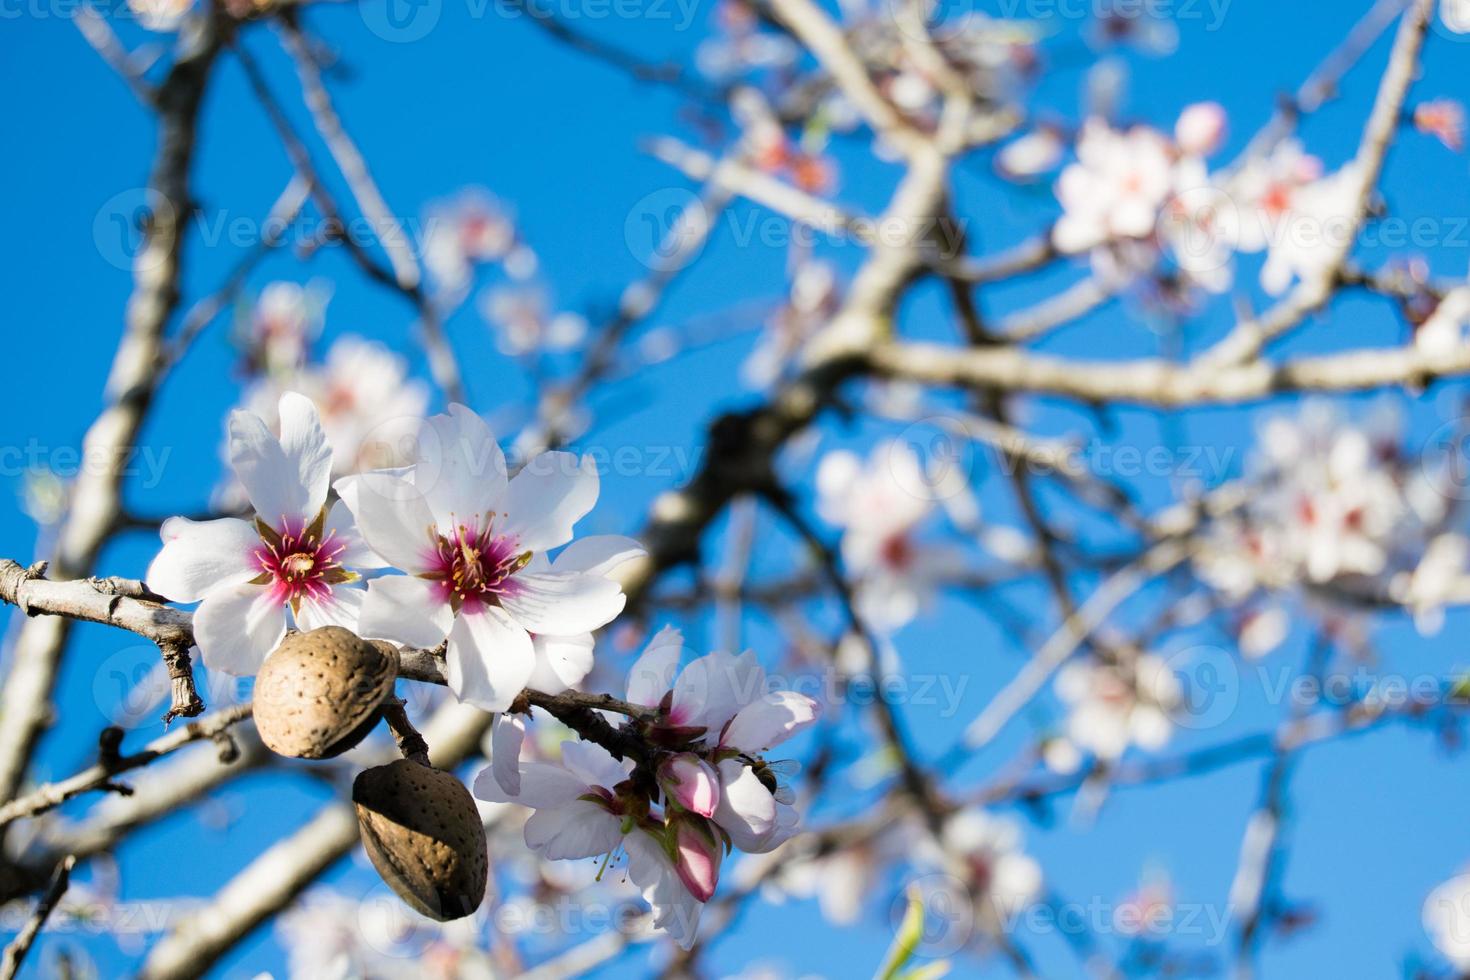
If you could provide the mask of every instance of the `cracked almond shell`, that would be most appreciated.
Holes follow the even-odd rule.
[[[362,771],[354,781],[353,794],[364,849],[381,877],[411,908],[441,922],[469,916],[479,907],[485,895],[488,869],[486,836],[478,808],[466,788],[453,774],[404,759]]]
[[[253,715],[262,740],[272,751],[284,756],[320,760],[342,754],[361,742],[376,724],[382,702],[392,692],[398,669],[398,652],[392,644],[363,640],[344,627],[330,626],[288,636],[266,659],[255,681]]]

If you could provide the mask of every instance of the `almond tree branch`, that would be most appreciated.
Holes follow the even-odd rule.
[[[50,915],[65,893],[69,885],[71,871],[75,863],[75,858],[69,855],[58,864],[50,885],[40,900],[33,914],[15,938],[5,949],[0,962],[0,980],[12,980],[17,976],[21,966],[34,941]]]
[[[128,303],[122,335],[105,389],[106,406],[84,436],[84,456],[101,464],[84,468],[72,487],[69,509],[58,531],[50,566],[65,578],[88,574],[120,517],[120,495],[127,464],[163,373],[159,368],[166,327],[179,303],[184,233],[194,208],[189,179],[196,143],[196,128],[204,92],[224,34],[233,28],[226,14],[212,10],[182,35],[180,52],[155,94],[160,124],[157,147],[148,187],[150,209],[141,249],[134,259],[134,289]],[[38,739],[51,722],[51,698],[69,629],[68,619],[51,617],[27,621],[14,640],[9,671],[0,694],[0,801],[15,797]]]

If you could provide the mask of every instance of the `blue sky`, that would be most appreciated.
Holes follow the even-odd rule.
[[[469,0],[430,0],[395,29],[376,0],[312,10],[309,22],[353,70],[332,86],[394,212],[407,216],[467,185],[484,185],[511,206],[559,306],[597,316],[644,270],[635,233],[650,195],[687,184],[638,148],[641,138],[662,133],[697,139],[678,98],[561,47],[522,17]],[[147,118],[58,8],[1,1],[0,124],[11,149],[0,155],[8,354],[0,370],[13,410],[0,414],[0,447],[34,447],[57,463],[93,417],[132,281],[117,261],[109,220],[144,184],[153,138]],[[1470,803],[1464,758],[1444,754],[1428,732],[1393,728],[1307,752],[1296,776],[1287,896],[1320,910],[1320,921],[1289,943],[1269,943],[1261,959],[1265,977],[1395,976],[1406,957],[1430,952],[1418,920],[1425,894],[1470,861],[1462,817]],[[1116,902],[1150,864],[1168,869],[1180,901],[1220,912],[1263,770],[1254,762],[1179,784],[1118,791],[1093,828],[1076,827],[1065,799],[1046,822],[1027,821],[1027,842],[1057,893],[1072,902]],[[1181,9],[1179,52],[1167,60],[1124,55],[1132,71],[1125,116],[1168,127],[1184,104],[1213,97],[1230,110],[1232,154],[1267,117],[1277,95],[1295,87],[1369,5],[1368,0],[1235,0],[1217,14],[1204,3]],[[297,825],[326,792],[304,777],[251,776],[220,794],[239,819],[225,829],[190,812],[142,832],[121,857],[127,899],[213,893],[249,855]],[[156,485],[130,488],[128,504],[149,516],[198,510],[218,476],[221,420],[239,395],[234,353],[219,322],[165,387],[143,442],[163,468]],[[605,416],[578,448],[670,447],[673,460],[698,458],[703,419],[752,400],[735,373],[753,334],[747,333],[640,374],[597,401]],[[210,220],[263,216],[290,175],[287,162],[233,59],[224,57],[206,104],[195,188]],[[754,904],[709,961],[732,972],[754,959],[783,960],[796,972],[848,978],[871,972],[886,945],[890,893],[875,894],[863,928],[830,930],[811,903]],[[956,717],[910,712],[919,751],[937,754],[1020,664],[1017,642],[957,599],[899,633],[895,642],[909,671],[953,672],[967,681]],[[781,249],[741,243],[722,225],[695,270],[677,283],[647,328],[678,324],[782,294],[785,262]],[[59,725],[44,745],[41,775],[61,776],[85,762],[104,718],[98,665],[128,662],[131,638],[97,628],[79,628],[59,693]],[[381,339],[425,368],[410,338],[411,312],[399,298],[365,281],[331,252],[302,265],[286,254],[271,258],[251,282],[319,277],[334,283],[326,336],[352,331]],[[1410,131],[1390,156],[1384,194],[1396,214],[1470,218],[1465,159]],[[687,61],[713,16],[711,3],[637,5],[643,16],[617,17],[593,0],[562,0],[579,28],[661,60]],[[1038,231],[1056,211],[1050,193],[1001,185],[983,152],[958,176],[955,195],[979,251],[993,251]],[[475,406],[488,414],[524,402],[527,381],[470,309],[448,324]],[[1235,469],[1264,408],[1196,412],[1169,437],[1154,413],[1117,411],[1117,443],[1235,447]],[[1352,154],[1388,48],[1381,42],[1303,134],[1309,149],[1335,168]],[[1469,620],[1453,612],[1441,636],[1424,640],[1402,621],[1387,620],[1375,634],[1382,656],[1398,672],[1447,676],[1470,662],[1458,640]],[[1283,348],[1297,352],[1402,340],[1402,327],[1385,303],[1351,297]],[[1061,354],[1116,356],[1156,352],[1160,337],[1116,304],[1047,344]],[[632,533],[667,474],[604,475],[604,500],[585,525],[590,531]],[[1238,708],[1216,729],[1182,732],[1171,748],[1193,748],[1268,726],[1276,716],[1253,666],[1241,675]],[[843,201],[876,212],[896,173],[852,140],[839,143]],[[1436,30],[1415,97],[1470,97],[1465,47]],[[21,476],[11,467],[1,475],[0,554],[25,560],[36,550],[36,528],[20,509]],[[256,26],[243,37],[304,129],[293,71],[266,30]],[[924,286],[903,309],[902,329],[917,337],[955,335],[942,293]],[[203,248],[197,238],[188,253],[187,294],[196,297],[219,282],[239,252],[228,244]],[[282,967],[282,952],[267,928],[242,945],[217,971],[230,978]],[[986,292],[990,312],[1016,309],[1079,273],[1065,266],[1056,274]],[[101,571],[140,576],[155,547],[149,536],[126,535],[107,549]],[[1077,119],[1080,71],[1063,66],[1040,88],[1039,101],[1064,119]],[[1073,405],[1035,402],[1027,422],[1044,433],[1085,432],[1094,422]],[[1446,386],[1413,404],[1413,431],[1426,435],[1452,414],[1459,386]],[[1009,759],[1029,734],[1024,720],[960,773],[963,786]],[[1056,934],[1023,938],[1047,976],[1071,976],[1076,964]],[[988,457],[974,467],[990,519],[1014,523],[1014,509]],[[1464,276],[1470,232],[1424,253],[1438,276]],[[84,943],[107,976],[136,964],[134,955],[96,938]],[[1229,325],[1224,304],[1189,327],[1185,348],[1206,343]],[[1302,628],[1263,668],[1282,671],[1300,662],[1307,634]],[[824,445],[869,443],[881,430],[826,428]],[[1022,615],[1047,623],[1033,588],[1004,596]],[[633,952],[605,975],[642,976],[647,953]],[[775,645],[770,623],[752,616],[748,642]],[[348,890],[371,881],[359,865],[333,872]],[[1006,975],[1002,965],[960,963],[957,976]],[[823,247],[847,271],[861,255],[849,246]],[[693,647],[703,647],[710,623],[686,621]],[[1074,22],[1051,44],[1076,54]],[[1148,502],[1166,500],[1163,484],[1142,487]],[[792,473],[809,474],[810,461],[790,459]],[[138,744],[157,733],[146,726],[128,736]]]

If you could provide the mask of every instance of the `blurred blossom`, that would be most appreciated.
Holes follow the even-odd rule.
[[[67,484],[49,469],[31,468],[24,475],[21,496],[21,505],[24,512],[40,527],[49,527],[58,523],[65,516],[68,498]]]
[[[1445,26],[1450,30],[1456,33],[1470,33],[1470,0],[1441,0],[1440,9],[1440,15]]]
[[[1258,610],[1254,610],[1246,614],[1240,626],[1238,640],[1242,655],[1251,658],[1262,657],[1274,651],[1285,639],[1290,629],[1290,620],[1286,610],[1277,604]]]
[[[413,439],[429,406],[429,389],[423,382],[408,378],[406,361],[383,346],[349,334],[334,342],[322,364],[308,366],[292,373],[261,380],[246,390],[241,407],[263,418],[271,431],[280,431],[276,406],[285,390],[305,394],[317,406],[323,430],[332,449],[332,472],[334,476],[408,464]]]
[[[732,111],[742,130],[741,148],[753,165],[764,172],[787,179],[798,188],[809,193],[819,195],[830,193],[837,186],[835,162],[822,154],[825,139],[820,130],[813,130],[813,137],[800,145],[791,139],[763,95],[751,88],[738,88],[731,99]]]
[[[696,50],[695,59],[698,70],[715,81],[726,82],[760,72],[787,69],[797,60],[798,49],[794,41],[785,35],[761,29],[761,23],[753,7],[742,0],[720,0],[715,12],[717,36],[702,41]]]
[[[1103,120],[1112,120],[1118,118],[1127,93],[1129,74],[1127,63],[1117,58],[1106,58],[1099,61],[1088,70],[1084,80],[1084,97],[1085,115]]]
[[[826,522],[843,529],[841,551],[846,570],[857,580],[856,598],[864,618],[879,630],[893,630],[912,620],[934,597],[945,575],[957,572],[964,559],[948,544],[919,540],[920,527],[935,509],[928,476],[917,454],[907,443],[892,441],[876,445],[866,462],[847,450],[831,451],[822,460],[816,473],[817,511]]]
[[[1465,126],[1466,122],[1464,106],[1457,100],[1449,98],[1439,98],[1417,104],[1412,116],[1415,127],[1424,134],[1433,136],[1454,152],[1461,152],[1464,148]]]
[[[1077,161],[1062,172],[1055,190],[1064,213],[1052,232],[1057,247],[1065,252],[1083,252],[1114,239],[1143,238],[1153,233],[1159,209],[1168,197],[1173,184],[1173,157],[1169,141],[1155,130],[1140,125],[1126,132],[1118,132],[1101,120],[1093,117],[1084,124],[1076,144]]]
[[[1404,571],[1396,574],[1390,584],[1390,594],[1394,600],[1411,610],[1417,630],[1424,636],[1437,634],[1443,626],[1445,605],[1465,599],[1467,571],[1470,567],[1470,543],[1460,534],[1446,533],[1434,537],[1412,572]]]
[[[373,892],[360,901],[327,887],[315,887],[284,911],[276,921],[275,931],[286,951],[291,980],[358,980],[370,977],[385,980],[489,980],[496,975],[480,934],[480,916],[442,924],[403,906],[387,892]]]
[[[308,361],[311,345],[321,333],[331,287],[316,280],[304,286],[293,282],[280,281],[268,284],[260,293],[250,310],[247,324],[239,334],[239,341],[245,352],[248,367],[254,373],[273,375],[295,371]]]
[[[1438,886],[1427,896],[1422,909],[1423,925],[1435,946],[1453,966],[1462,971],[1470,971],[1470,874],[1462,874]],[[1470,18],[1465,28],[1470,31]]]
[[[997,153],[995,160],[996,171],[1004,178],[1017,182],[1033,181],[1053,171],[1059,166],[1065,151],[1064,135],[1055,127],[1041,126],[1010,142]]]
[[[425,266],[437,292],[462,295],[472,280],[477,266],[489,262],[503,262],[509,275],[515,278],[526,278],[534,273],[536,265],[534,253],[521,243],[513,221],[495,198],[482,189],[467,189],[453,199],[431,205],[425,214],[424,231],[420,245]]]
[[[1414,344],[1427,354],[1438,357],[1447,357],[1457,354],[1470,339],[1470,287],[1460,285],[1448,292],[1435,308],[1433,313],[1416,329]]]
[[[1364,590],[1386,596],[1392,587],[1424,613],[1423,627],[1433,623],[1432,610],[1455,562],[1456,550],[1449,541],[1431,548],[1436,529],[1447,516],[1447,499],[1438,482],[1448,476],[1400,452],[1398,415],[1379,412],[1360,425],[1349,424],[1325,403],[1311,402],[1297,416],[1272,418],[1261,429],[1259,449],[1249,471],[1250,497],[1243,510],[1216,521],[1209,533],[1208,545],[1195,560],[1202,577],[1232,601],[1243,601],[1259,589],[1278,591],[1308,587],[1318,599],[1331,597],[1333,588],[1346,589],[1345,600]]]
[[[1095,660],[1073,660],[1058,672],[1055,683],[1057,695],[1068,707],[1067,736],[1080,748],[1111,762],[1121,757],[1131,744],[1150,751],[1164,747],[1173,731],[1169,714],[1181,704],[1182,694],[1178,681],[1164,660],[1151,654],[1142,654],[1125,663],[1107,663]]]
[[[1167,876],[1156,873],[1148,876],[1135,891],[1128,895],[1118,904],[1113,916],[1113,923],[1121,934],[1129,936],[1157,936],[1164,931],[1173,920],[1175,898],[1173,885]]]
[[[826,322],[835,311],[839,298],[839,284],[834,267],[825,261],[812,260],[800,263],[793,277],[788,300],[768,321],[754,348],[741,367],[742,379],[751,387],[765,387],[780,378],[797,352]]]
[[[1208,157],[1219,149],[1225,138],[1227,118],[1224,108],[1217,102],[1203,102],[1189,105],[1182,111],[1175,128],[1175,139],[1181,152],[1191,156]]]
[[[969,807],[951,815],[944,822],[937,843],[930,839],[921,842],[916,849],[918,863],[926,863],[957,877],[976,893],[979,899],[975,906],[979,923],[988,933],[997,921],[1004,922],[1020,912],[1041,893],[1043,878],[1039,864],[1023,851],[1023,839],[1019,825],[1011,819],[992,814],[979,807]]]
[[[479,308],[482,315],[496,332],[498,348],[507,355],[522,356],[539,352],[564,351],[577,347],[587,335],[587,323],[581,316],[570,313],[548,314],[545,290],[529,286],[495,287],[481,294]]]
[[[1161,56],[1173,53],[1178,46],[1179,32],[1169,13],[1173,4],[1168,0],[1117,0],[1109,5],[1098,5],[1101,9],[1089,35],[1093,44],[1099,47],[1126,45],[1148,55]]]
[[[193,5],[193,0],[128,0],[128,7],[137,17],[139,24],[148,30],[165,33],[176,32]]]

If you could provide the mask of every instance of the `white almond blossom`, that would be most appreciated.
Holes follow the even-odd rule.
[[[273,435],[260,417],[244,411],[232,412],[228,422],[230,463],[255,512],[252,522],[230,517],[201,523],[174,516],[161,525],[162,549],[148,569],[145,579],[154,591],[178,603],[201,602],[193,620],[195,636],[206,666],[239,675],[253,675],[284,635],[289,621],[305,631],[330,624],[356,630],[365,593],[357,584],[360,569],[380,568],[383,562],[362,544],[347,509],[340,504],[326,510],[332,454],[312,401],[297,393],[286,393],[279,402],[280,438]]]
[[[866,461],[843,449],[825,455],[816,473],[817,511],[824,520],[843,529],[841,551],[847,571],[857,580],[856,597],[860,612],[873,627],[891,631],[911,621],[932,599],[945,575],[956,570],[960,560],[953,549],[919,540],[922,524],[936,508],[935,490],[916,452],[906,443],[891,440],[876,446]]]
[[[1216,521],[1195,564],[1204,579],[1233,601],[1242,601],[1257,589],[1292,591],[1304,584],[1321,597],[1337,589],[1381,595],[1393,589],[1423,612],[1422,627],[1433,625],[1434,593],[1444,590],[1453,550],[1441,550],[1414,583],[1413,577],[1447,513],[1448,502],[1433,471],[1406,458],[1398,449],[1397,416],[1379,413],[1360,426],[1348,423],[1322,403],[1309,403],[1298,416],[1271,418],[1261,429],[1260,450],[1251,463],[1249,501],[1240,511]]]
[[[1428,319],[1415,332],[1415,345],[1426,354],[1438,357],[1447,357],[1459,353],[1470,340],[1470,287],[1458,286],[1449,291],[1439,303]]]
[[[288,281],[277,281],[266,285],[257,297],[241,340],[253,368],[264,374],[291,373],[306,363],[311,345],[321,333],[330,290],[316,282],[306,285]]]
[[[546,351],[563,351],[573,349],[582,342],[587,332],[587,320],[574,313],[549,313],[545,291],[538,288],[518,285],[487,290],[480,298],[479,307],[482,316],[495,332],[499,349],[507,355],[520,356]]]
[[[1069,708],[1066,730],[1068,738],[1076,745],[1103,760],[1117,760],[1132,744],[1147,750],[1161,749],[1170,738],[1172,727],[1170,714],[1181,702],[1182,694],[1178,680],[1163,659],[1150,654],[1142,654],[1126,665],[1090,660],[1073,660],[1058,672],[1055,684],[1056,694]]]
[[[436,203],[427,208],[420,247],[426,269],[437,292],[462,297],[472,281],[477,266],[490,262],[502,262],[512,278],[523,279],[533,274],[537,264],[534,253],[520,241],[514,222],[498,201],[486,191],[468,188],[451,200]]]
[[[1445,27],[1455,33],[1470,33],[1470,0],[1441,0],[1440,7],[1440,16]]]
[[[408,464],[406,450],[421,426],[429,405],[429,388],[420,381],[408,378],[406,360],[381,345],[350,334],[332,343],[321,366],[309,365],[280,378],[272,376],[262,379],[247,390],[241,407],[262,417],[273,430],[280,425],[275,409],[282,389],[296,390],[310,397],[319,410],[322,427],[333,450],[332,473],[336,476]]]
[[[474,782],[474,795],[490,802],[519,804],[535,811],[525,823],[524,836],[527,846],[549,861],[603,856],[607,864],[620,852],[627,855],[628,875],[653,907],[655,928],[661,929],[684,948],[692,946],[704,903],[712,892],[722,851],[717,847],[676,849],[659,812],[654,811],[630,778],[633,762],[616,760],[602,745],[572,741],[562,742],[560,762],[518,763],[519,738],[497,736],[492,766],[482,771]],[[702,899],[689,888],[691,862],[698,862],[709,880]]]
[[[502,716],[493,727],[490,766],[477,777],[473,790],[483,800],[518,803],[535,811],[525,824],[526,845],[548,859],[627,855],[629,876],[654,908],[655,924],[686,948],[692,944],[701,908],[715,893],[725,852],[732,846],[753,854],[771,850],[790,837],[799,821],[788,790],[777,781],[778,764],[767,763],[763,754],[816,721],[819,707],[812,699],[790,691],[767,692],[767,677],[753,654],[709,654],[678,670],[684,652],[680,632],[667,626],[654,637],[629,674],[627,701],[653,710],[638,723],[655,752],[640,772],[631,760],[618,761],[599,744],[564,741],[559,761],[521,761],[527,726],[523,718]]]
[[[343,478],[335,487],[354,514],[369,546],[391,565],[409,574],[380,577],[370,583],[359,626],[363,635],[429,648],[447,640],[446,677],[456,697],[489,711],[504,711],[537,670],[537,636],[552,638],[542,647],[556,646],[576,676],[578,657],[590,658],[590,648],[581,637],[613,620],[622,609],[626,598],[604,571],[642,552],[636,543],[621,537],[592,537],[547,563],[546,552],[567,545],[574,525],[597,501],[599,482],[593,463],[563,452],[546,453],[530,461],[514,480],[508,480],[504,455],[485,421],[462,405],[452,405],[448,414],[429,418],[420,432],[414,465],[404,470],[376,472]]]
[[[1043,880],[1040,865],[1022,850],[1023,840],[1020,826],[1011,819],[994,815],[979,807],[968,807],[953,814],[944,821],[937,842],[927,838],[919,846],[919,860],[942,869],[975,887],[981,900],[975,909],[987,929],[1018,914],[1040,894]]]
[[[1174,150],[1169,140],[1157,131],[1141,125],[1122,133],[1095,117],[1084,123],[1076,145],[1077,161],[1064,169],[1056,185],[1056,195],[1064,211],[1052,232],[1055,245],[1065,253],[1082,253],[1115,240],[1147,238],[1153,234],[1158,213],[1174,188]]]

